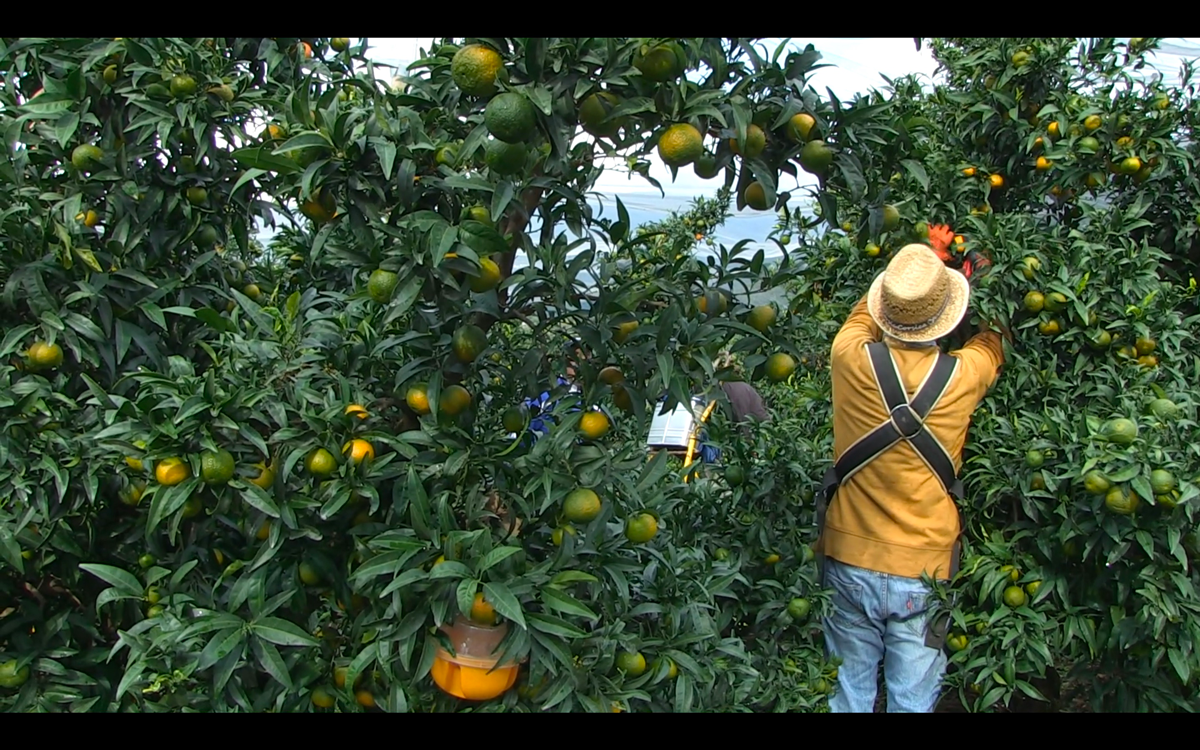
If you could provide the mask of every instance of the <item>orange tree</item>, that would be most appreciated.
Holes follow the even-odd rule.
[[[757,210],[785,203],[778,176],[802,168],[834,179],[857,168],[816,142],[821,130],[862,112],[823,99],[805,83],[820,56],[812,49],[784,54],[737,39],[442,39],[393,86],[379,83],[360,39],[4,39],[0,123],[7,137],[0,200],[3,335],[0,374],[0,706],[11,711],[199,711],[454,710],[464,705],[430,683],[442,626],[462,614],[507,625],[506,654],[526,664],[519,688],[482,704],[483,710],[729,710],[818,706],[823,679],[812,628],[789,628],[786,604],[814,591],[786,511],[745,532],[724,514],[694,525],[707,485],[685,485],[664,457],[648,462],[644,442],[653,402],[682,400],[714,383],[713,358],[731,341],[752,371],[774,352],[791,352],[798,323],[784,315],[767,331],[745,324],[746,294],[778,285],[787,271],[718,247],[713,263],[670,258],[649,278],[604,262],[601,241],[619,257],[638,241],[623,206],[602,216],[586,199],[608,157],[649,181],[647,154],[723,183]],[[549,434],[530,444],[522,401],[550,388],[556,404]],[[577,396],[553,385],[565,366],[567,335],[581,345]],[[751,650],[730,622],[756,624],[772,658]],[[264,250],[252,237],[261,222],[282,226],[281,237]],[[763,511],[769,480],[761,477],[744,490]],[[767,549],[781,555],[783,574],[763,570]],[[738,552],[718,561],[711,536]]]
[[[1154,711],[1195,710],[1197,670],[1197,482],[1195,368],[1197,348],[1192,246],[1200,197],[1196,183],[1190,70],[1176,89],[1137,73],[1156,40],[952,39],[932,43],[943,76],[927,91],[910,77],[861,101],[891,132],[882,144],[864,136],[848,114],[828,137],[860,163],[862,179],[828,184],[819,199],[825,232],[808,232],[809,267],[795,275],[789,319],[804,321],[804,353],[819,363],[844,317],[896,248],[928,237],[928,223],[949,223],[957,233],[956,256],[973,249],[991,255],[991,272],[975,274],[973,312],[956,339],[981,321],[999,321],[1013,332],[1002,377],[975,417],[965,455],[967,540],[961,575],[942,594],[953,610],[951,683],[972,710],[992,710],[1024,700],[1059,702],[1081,692],[1096,710]],[[814,408],[806,431],[824,438],[813,448],[829,461],[828,412]],[[813,463],[808,477],[817,482],[825,465]]]

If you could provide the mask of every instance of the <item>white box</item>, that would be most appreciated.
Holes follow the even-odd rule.
[[[646,443],[648,447],[686,450],[696,424],[697,417],[703,414],[705,402],[699,397],[693,397],[692,404],[697,416],[694,417],[685,404],[679,403],[674,410],[664,414],[660,403],[652,420]]]

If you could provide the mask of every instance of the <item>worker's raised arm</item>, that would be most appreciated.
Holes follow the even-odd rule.
[[[848,351],[852,351],[868,343],[880,340],[882,331],[871,316],[867,307],[865,294],[852,310],[833,342],[832,354],[835,359],[843,353]]]

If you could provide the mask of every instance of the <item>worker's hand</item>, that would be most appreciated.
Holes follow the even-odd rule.
[[[944,262],[948,262],[952,257],[950,250],[951,243],[953,242],[954,234],[950,227],[946,225],[932,225],[929,230],[929,242],[930,246]]]
[[[966,252],[963,263],[962,271],[969,280],[984,275],[990,268],[992,263],[986,250],[978,249],[980,250],[972,249]]]

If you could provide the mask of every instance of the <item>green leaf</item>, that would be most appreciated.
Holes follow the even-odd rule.
[[[24,561],[21,555],[21,550],[9,528],[0,528],[0,558],[17,570],[18,574],[24,575]],[[86,570],[88,566],[80,566]]]
[[[480,561],[476,567],[476,574],[479,575],[516,553],[523,551],[522,548],[511,546],[502,546],[488,552]]]
[[[600,618],[593,611],[572,597],[552,587],[546,586],[541,591],[542,600],[546,607],[564,613],[583,617],[595,621]]]
[[[483,584],[485,597],[494,607],[497,612],[503,617],[514,622],[523,629],[527,628],[521,605],[505,584],[494,582],[488,582]]]
[[[268,674],[289,691],[293,690],[293,684],[290,673],[286,664],[275,646],[259,637],[252,638],[252,649],[258,663]]]
[[[432,568],[428,575],[429,580],[454,579],[467,578],[472,576],[471,570],[462,562],[451,560],[445,560]]]
[[[112,566],[97,564],[85,564],[79,564],[79,568],[99,578],[112,586],[124,595],[140,597],[143,593],[143,587],[136,577],[127,571]]]
[[[207,669],[228,656],[236,648],[241,645],[245,637],[245,631],[241,628],[217,632],[210,640],[199,656],[196,667],[199,672]]]
[[[508,244],[504,239],[495,229],[488,225],[480,222],[467,220],[459,227],[459,234],[461,241],[477,253],[481,257],[503,254],[509,250]]]
[[[466,617],[470,617],[474,602],[474,599],[478,589],[479,581],[473,578],[466,578],[461,581],[456,590],[456,601],[459,611]]]
[[[250,625],[254,634],[272,644],[283,646],[316,646],[320,643],[295,624],[289,621],[274,617],[266,617]]]
[[[294,174],[301,171],[299,164],[290,158],[274,155],[270,147],[265,145],[240,149],[231,153],[231,157],[245,166],[265,172],[274,172],[286,174]]]
[[[566,570],[555,575],[549,584],[555,586],[560,586],[572,583],[580,582],[595,583],[599,582],[598,578],[590,574],[574,570]]]

